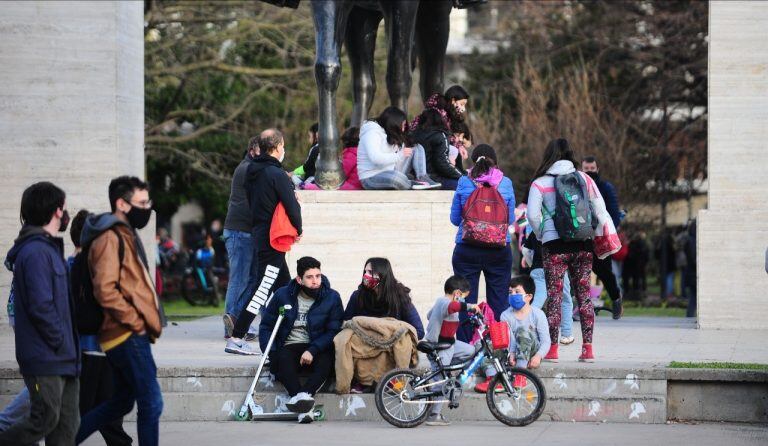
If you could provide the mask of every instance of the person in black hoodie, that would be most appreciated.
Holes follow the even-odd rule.
[[[435,108],[428,108],[423,111],[418,120],[418,126],[410,135],[411,141],[415,144],[420,144],[425,149],[427,173],[434,181],[441,183],[443,190],[455,190],[462,173],[449,159],[450,146],[449,141],[449,133],[450,129],[446,128],[441,114]]]
[[[270,243],[270,225],[278,203],[282,203],[290,222],[297,232],[300,240],[302,233],[301,209],[296,196],[293,184],[281,164],[285,154],[284,140],[281,132],[275,129],[269,129],[262,132],[259,137],[260,155],[255,158],[248,169],[246,177],[246,189],[252,220],[252,238],[254,246],[254,259],[248,284],[240,300],[249,302],[237,318],[231,338],[227,341],[225,352],[234,354],[253,355],[258,353],[244,339],[249,327],[256,316],[275,290],[286,285],[291,280],[285,258],[285,253],[275,250]]]
[[[0,434],[0,444],[35,444],[44,437],[47,444],[74,444],[80,420],[78,406],[80,363],[80,353],[67,272],[67,266],[63,256],[63,241],[56,233],[66,231],[69,219],[65,206],[66,195],[63,190],[48,181],[32,184],[24,191],[21,202],[21,216],[22,228],[4,263],[13,274],[12,292],[14,296],[15,324],[15,349],[21,375],[30,394],[31,406],[29,416]]]

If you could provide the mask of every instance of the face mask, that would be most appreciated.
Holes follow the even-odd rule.
[[[126,216],[131,227],[135,229],[143,229],[148,223],[152,212],[151,208],[147,209],[139,208],[133,205],[130,210],[126,215]]]
[[[598,172],[597,172],[591,171],[593,172],[586,172],[592,179],[596,181],[599,180],[600,176]]]
[[[317,296],[318,298],[320,292],[320,288],[310,288],[303,285],[300,285],[302,292],[312,299],[317,299]]]
[[[457,104],[453,106],[454,107],[456,114],[460,115],[460,116],[464,114],[466,109],[464,106],[461,106]]]
[[[68,225],[70,221],[70,217],[67,210],[64,210],[60,222],[59,232],[65,232],[67,229]]]
[[[281,162],[282,163],[285,157],[285,151],[282,151],[284,152],[280,155],[279,162]]]
[[[371,275],[367,274],[363,274],[363,285],[368,288],[371,289],[375,288],[380,282],[380,279]]]
[[[523,299],[523,294],[515,293],[517,294],[509,294],[508,299],[509,305],[516,311],[522,309],[525,304],[524,297]]]

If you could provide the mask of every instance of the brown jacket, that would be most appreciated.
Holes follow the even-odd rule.
[[[415,367],[418,362],[418,354],[416,350],[417,336],[415,328],[408,323],[392,318],[381,318],[358,316],[344,323],[342,331],[334,338],[335,352],[336,392],[340,394],[349,393],[353,378],[363,385],[371,385],[376,382],[387,372],[395,368]]]
[[[124,243],[124,255],[122,269],[119,264],[119,241],[114,231],[108,229],[94,239],[89,251],[89,264],[92,280],[94,296],[104,310],[104,318],[99,335],[99,342],[103,345],[120,338],[131,332],[138,334],[146,331],[152,341],[160,336],[162,329],[158,306],[158,301],[152,281],[138,254],[132,230],[124,225],[115,225]]]

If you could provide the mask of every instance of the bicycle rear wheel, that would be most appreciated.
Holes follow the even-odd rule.
[[[489,408],[494,417],[503,423],[512,426],[525,426],[537,420],[543,412],[546,402],[546,391],[540,379],[527,369],[509,368],[505,373],[512,388],[507,388],[503,374],[497,374],[490,384],[486,393],[486,401]]]
[[[413,382],[418,380],[419,376],[411,369],[395,369],[383,376],[377,386],[375,393],[375,400],[377,409],[382,417],[389,423],[400,428],[408,428],[415,427],[423,423],[429,415],[431,404],[427,403],[432,399],[416,400],[410,400],[411,396],[417,392],[413,387]]]

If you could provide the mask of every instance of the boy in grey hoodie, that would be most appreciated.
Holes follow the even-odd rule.
[[[462,361],[471,357],[475,350],[473,346],[464,342],[456,340],[456,333],[459,327],[459,311],[477,311],[477,306],[473,304],[468,304],[463,300],[470,294],[470,284],[463,276],[453,275],[445,282],[444,289],[445,295],[438,297],[434,305],[427,315],[428,321],[427,331],[424,340],[434,343],[451,343],[452,347],[436,352],[442,365],[448,365],[455,360]],[[441,414],[442,403],[433,404],[432,411],[426,423],[428,425],[447,425],[451,424]],[[436,370],[437,364],[433,362],[432,367]]]

